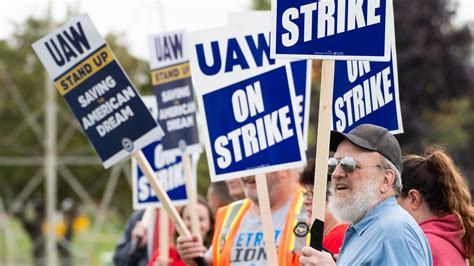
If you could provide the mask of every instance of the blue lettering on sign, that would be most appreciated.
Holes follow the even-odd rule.
[[[287,54],[328,55],[379,56],[383,56],[385,52],[385,20],[386,0],[328,0],[322,1],[304,0],[300,1],[284,0],[277,0],[276,15],[276,52]]]
[[[397,98],[398,94],[394,71],[392,60],[388,62],[350,61],[336,61],[335,68],[334,86],[333,107],[333,128],[338,131],[343,132],[348,132],[353,128],[360,124],[367,123],[375,124],[386,128],[391,131],[399,130],[400,121],[398,121],[398,110],[397,106],[398,102]]]
[[[297,124],[295,123],[285,66],[204,95],[203,100],[206,111],[206,117],[214,163],[216,167],[216,174],[223,174],[258,167],[300,161],[301,159],[296,131]]]
[[[245,36],[245,42],[239,40],[235,38],[229,38],[227,41],[227,50],[225,54],[225,58],[221,58],[221,54],[219,44],[216,40],[210,43],[212,53],[212,57],[204,52],[204,44],[197,44],[195,45],[199,66],[202,72],[206,75],[210,76],[215,75],[222,70],[222,63],[224,60],[224,73],[232,72],[237,66],[243,69],[250,69],[250,60],[252,59],[252,62],[255,66],[260,67],[264,64],[264,56],[271,66],[275,63],[275,60],[270,58],[269,47],[268,42],[264,33],[257,34],[257,40],[255,41],[252,35]],[[245,44],[252,54],[252,58],[247,58],[245,57],[241,47],[241,46]],[[211,65],[207,64],[212,61]]]
[[[70,62],[72,58],[77,58],[81,54],[85,53],[84,49],[90,49],[90,45],[84,33],[81,23],[77,21],[77,30],[73,25],[59,34],[47,41],[45,45],[47,49],[54,61],[58,66],[62,66],[66,63]]]
[[[154,41],[156,49],[156,59],[159,61],[171,60],[175,60],[183,57],[183,53],[182,34],[175,34],[171,36],[163,36],[155,37],[153,41]]]

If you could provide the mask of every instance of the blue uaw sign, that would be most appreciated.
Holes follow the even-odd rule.
[[[303,139],[305,143],[305,148],[307,148],[309,116],[310,101],[311,93],[311,83],[312,65],[310,60],[291,60],[290,62],[294,85],[296,98],[295,97],[296,103],[295,110],[297,122],[302,126]],[[249,12],[240,12],[230,13],[228,17],[228,21],[230,25],[236,25],[242,27],[244,26],[249,27],[254,27],[254,25],[264,22],[271,23],[271,12],[267,11],[251,11]],[[265,52],[269,53],[269,45],[267,45],[268,50]]]
[[[230,27],[189,33],[191,67],[193,74],[193,83],[197,91],[200,108],[204,113],[207,138],[207,152],[212,182],[238,177],[286,169],[303,165],[305,160],[300,124],[297,123],[294,105],[296,107],[293,79],[288,61],[270,59],[268,46],[269,28],[262,24],[255,25],[252,29],[244,27]]]
[[[361,124],[368,123],[378,125],[386,128],[394,134],[403,133],[403,129],[401,115],[399,97],[397,66],[395,45],[393,44],[391,60],[387,62],[351,61],[335,61],[335,74],[334,83],[332,128],[341,132],[348,132],[355,127]]]
[[[107,168],[162,136],[162,132],[146,108],[137,92],[113,55],[111,50],[97,31],[89,17],[85,14],[77,17],[62,27],[42,38],[33,44],[33,48],[54,81],[54,85],[64,98],[101,159],[105,168]]]
[[[273,20],[271,50],[273,56],[280,58],[331,59],[340,60],[355,60],[388,61],[390,54],[390,30],[394,20],[389,18],[393,0],[304,0],[300,1],[286,0],[272,0],[272,8]]]
[[[186,35],[186,31],[174,31],[150,36],[149,41],[151,54],[150,63],[152,71],[151,78],[159,108],[158,121],[159,125],[164,129],[165,135],[161,140],[163,147],[163,152],[177,155],[197,153],[201,151],[201,146],[199,141],[196,117],[196,108],[190,70]]]

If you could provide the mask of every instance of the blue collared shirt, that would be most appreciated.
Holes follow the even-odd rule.
[[[347,229],[337,262],[337,265],[432,265],[432,257],[428,242],[424,234],[416,222],[407,212],[397,205],[395,198],[391,197],[382,202],[363,217],[361,221],[353,225],[351,224]]]

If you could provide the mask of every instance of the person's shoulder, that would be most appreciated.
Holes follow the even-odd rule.
[[[377,226],[385,233],[384,236],[391,238],[403,238],[409,235],[418,234],[422,233],[421,229],[413,218],[403,209],[399,205],[390,206],[377,217]]]
[[[229,208],[233,209],[234,208],[239,208],[245,204],[247,203],[245,202],[249,200],[247,199],[240,199],[242,200],[237,200],[230,203],[226,205],[219,208],[218,209],[216,213],[216,217],[219,217],[226,214],[227,210],[229,210]]]

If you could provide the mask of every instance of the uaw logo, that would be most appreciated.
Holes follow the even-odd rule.
[[[309,230],[309,226],[304,222],[301,222],[297,223],[293,230],[295,235],[299,237],[304,237],[308,234]]]
[[[125,150],[129,152],[132,152],[133,150],[133,142],[128,138],[123,138],[122,141],[122,145]]]

